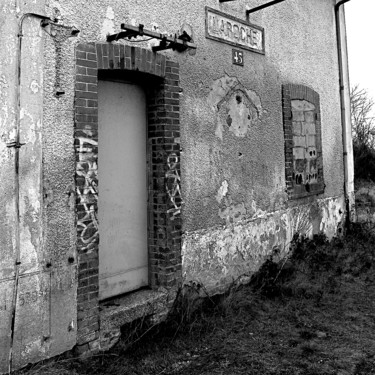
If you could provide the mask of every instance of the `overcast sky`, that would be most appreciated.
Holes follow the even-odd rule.
[[[367,89],[370,96],[375,102],[375,44],[374,40],[375,34],[375,0],[352,0],[345,4],[345,8],[349,61],[350,81],[351,87],[358,83],[362,88]]]

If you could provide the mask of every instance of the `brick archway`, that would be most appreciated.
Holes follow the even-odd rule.
[[[147,87],[148,113],[148,142],[150,167],[149,180],[149,259],[150,287],[155,289],[161,286],[169,288],[177,285],[181,279],[181,222],[180,167],[180,139],[179,98],[181,90],[179,86],[179,65],[163,56],[148,50],[122,44],[90,43],[76,46],[75,122],[74,138],[76,158],[76,216],[78,265],[77,322],[77,344],[87,346],[92,349],[99,334],[99,256],[98,252],[99,236],[97,217],[98,185],[97,171],[98,153],[98,73],[107,72],[134,75],[136,71],[139,76],[158,78]]]

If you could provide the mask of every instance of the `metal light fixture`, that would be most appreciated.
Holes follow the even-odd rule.
[[[270,2],[269,2],[265,4],[259,6],[246,11],[246,16],[249,16],[249,14],[253,13],[260,10],[276,4],[282,2],[286,0],[275,0]]]
[[[188,49],[197,49],[196,45],[192,41],[191,36],[184,30],[181,35],[174,34],[174,37],[169,36],[149,30],[144,29],[144,25],[141,24],[137,27],[131,25],[125,24],[121,24],[121,31],[118,33],[110,35],[107,35],[107,42],[111,42],[126,38],[130,40],[131,38],[135,38],[139,36],[147,36],[156,39],[160,40],[159,46],[152,47],[153,52],[169,49],[177,50],[178,52],[182,52]]]

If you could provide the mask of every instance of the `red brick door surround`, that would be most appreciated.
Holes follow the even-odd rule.
[[[74,137],[76,160],[76,216],[78,271],[77,315],[77,344],[93,349],[99,334],[99,259],[98,248],[100,233],[97,219],[99,182],[97,176],[98,154],[98,79],[109,74],[113,77],[118,75],[119,79],[134,80],[135,76],[146,82],[147,108],[148,160],[149,200],[148,204],[149,220],[148,236],[150,284],[150,288],[164,287],[168,288],[176,286],[181,280],[181,212],[180,175],[180,137],[179,98],[181,90],[179,86],[179,65],[162,55],[142,48],[121,44],[97,43],[79,44],[76,48],[75,119]]]

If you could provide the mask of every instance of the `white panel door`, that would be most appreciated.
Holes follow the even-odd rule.
[[[98,182],[99,186],[98,203],[99,239],[99,298],[104,299],[137,289],[148,284],[147,227],[147,186],[146,163],[146,98],[143,89],[136,85],[99,80],[98,89],[99,130],[98,141]]]

